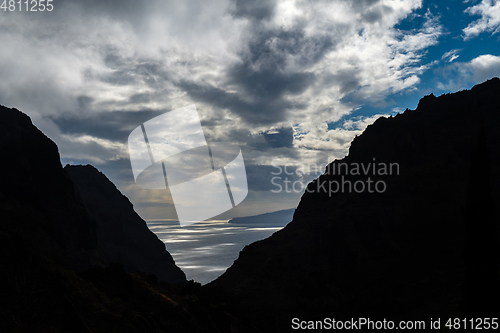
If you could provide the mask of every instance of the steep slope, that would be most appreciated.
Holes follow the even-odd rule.
[[[482,302],[481,315],[497,317],[500,312],[498,286],[500,261],[499,242],[500,189],[500,80],[495,78],[466,91],[436,97],[432,95],[423,97],[416,110],[408,110],[394,117],[379,119],[352,142],[348,156],[329,165],[323,175],[309,185],[290,223],[285,228],[268,238],[245,247],[236,261],[222,276],[208,286],[222,288],[234,298],[234,302],[243,307],[261,328],[280,330],[290,327],[292,318],[307,320],[329,318],[345,319],[362,317],[400,319],[425,319],[467,315],[467,309]],[[386,187],[382,193],[363,191],[334,191],[337,183],[363,181],[366,187],[368,176],[374,183],[384,180]],[[379,162],[387,165],[397,163],[398,171],[388,175],[378,171]],[[471,200],[471,193],[482,192],[487,200],[481,204]],[[370,165],[369,173],[359,175],[353,170],[355,165]],[[478,188],[473,185],[478,181],[488,184]],[[348,172],[340,166],[345,163],[351,168]],[[374,173],[370,167],[375,160],[377,168]],[[479,207],[489,213],[471,211]],[[480,293],[481,297],[465,297]],[[466,270],[469,276],[464,284]]]
[[[34,126],[28,116],[17,110],[0,106],[0,155],[2,159],[0,166],[0,215],[2,219],[0,227],[4,233],[15,233],[30,246],[45,255],[57,257],[60,262],[71,268],[83,269],[102,262],[96,252],[97,240],[95,226],[91,224],[84,208],[75,198],[73,183],[61,166],[57,146]]]
[[[77,198],[85,207],[90,220],[96,226],[97,242],[97,252],[109,263],[118,262],[123,264],[126,270],[130,272],[141,271],[155,274],[159,280],[171,282],[186,282],[186,276],[175,264],[172,257],[165,249],[165,244],[158,239],[156,235],[149,230],[144,220],[134,211],[131,203],[114,185],[107,177],[92,166],[72,166],[68,165],[64,168],[76,185]]]

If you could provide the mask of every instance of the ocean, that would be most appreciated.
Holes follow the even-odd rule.
[[[215,220],[202,222],[183,227],[179,226],[177,221],[153,220],[147,222],[148,227],[165,243],[167,250],[173,257],[176,263],[185,273],[188,280],[193,280],[202,284],[212,281],[225,272],[238,257],[240,251],[248,244],[268,237],[282,228],[263,224],[242,225],[226,223],[229,220]]]

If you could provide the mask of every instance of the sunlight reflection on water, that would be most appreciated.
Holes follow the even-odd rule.
[[[167,249],[173,257],[176,263],[186,274],[188,280],[192,279],[203,284],[210,282],[222,274],[238,257],[240,251],[247,245],[255,241],[266,238],[275,232],[281,229],[281,227],[269,226],[258,224],[252,224],[251,226],[230,224],[225,220],[206,221],[182,227],[175,221],[153,220],[147,222],[148,226],[166,245]]]

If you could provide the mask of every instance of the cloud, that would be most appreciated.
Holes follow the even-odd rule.
[[[458,53],[462,50],[460,49],[454,49],[447,52],[445,52],[441,58],[441,60],[448,62],[452,62],[458,58],[459,56],[459,54]]]
[[[469,65],[472,73],[472,79],[476,82],[482,82],[495,76],[500,76],[500,57],[488,54],[484,54],[472,60]]]
[[[322,163],[344,156],[351,140],[372,118],[355,119],[341,128],[329,129],[327,124],[338,121],[364,104],[386,105],[386,96],[416,89],[422,75],[430,66],[425,59],[427,48],[436,44],[443,31],[439,18],[428,10],[414,30],[404,31],[397,27],[422,7],[422,0],[305,1],[301,0],[245,1],[212,0],[208,1],[132,1],[63,0],[58,2],[54,12],[34,13],[16,12],[2,18],[0,25],[0,77],[0,103],[26,111],[41,129],[59,145],[63,160],[96,163],[104,168],[127,157],[126,138],[132,129],[156,115],[194,103],[197,107],[208,142],[227,141],[239,144],[249,165],[269,165],[275,159],[283,163]],[[119,177],[126,177],[112,168]]]
[[[428,12],[423,28],[408,32],[399,31],[395,25],[421,6],[421,1],[352,1],[319,2],[285,1],[229,2],[220,0],[200,5],[196,2],[154,1],[139,5],[134,1],[66,1],[59,3],[56,16],[41,15],[30,17],[20,12],[18,17],[9,17],[1,26],[4,60],[0,69],[4,78],[2,102],[46,116],[81,119],[82,115],[112,111],[119,121],[120,117],[118,112],[135,112],[139,110],[167,110],[194,102],[206,111],[206,118],[231,115],[237,119],[232,125],[249,124],[256,131],[263,131],[271,127],[290,126],[299,121],[305,130],[316,127],[317,119],[333,121],[352,111],[354,104],[344,105],[338,101],[349,94],[356,94],[355,105],[412,87],[419,82],[418,76],[428,67],[418,64],[426,48],[434,44],[441,33],[439,21]],[[69,124],[61,120],[59,125]]]
[[[464,11],[470,15],[478,15],[482,17],[475,21],[470,23],[467,27],[463,29],[464,39],[467,40],[472,38],[484,32],[489,32],[496,35],[500,30],[500,0],[482,0],[479,4],[469,7]]]
[[[268,131],[263,134],[266,141],[272,148],[283,147],[289,147],[289,148],[293,146],[293,128],[289,127],[290,128],[281,128],[274,130]]]
[[[437,70],[437,72],[442,79],[437,83],[437,88],[444,91],[454,91],[467,88],[472,84],[479,83],[496,76],[500,77],[500,57],[489,54],[485,54],[477,57],[468,62],[458,62],[449,65],[441,69]]]
[[[109,140],[117,142],[125,142],[129,135],[136,127],[150,119],[151,119],[165,112],[157,110],[143,109],[143,110],[123,112],[118,111],[114,112],[96,112],[65,116],[64,114],[59,116],[48,116],[47,118],[54,122],[60,128],[62,133],[68,135],[72,135],[91,136],[97,138]]]
[[[239,18],[248,18],[253,20],[260,21],[268,19],[272,17],[274,13],[276,2],[268,0],[261,0],[251,1],[237,0],[233,2],[231,10],[231,14]]]
[[[297,129],[298,133],[295,138],[295,145],[302,148],[323,150],[330,151],[336,151],[336,158],[342,157],[346,154],[350,144],[354,137],[361,134],[367,126],[373,123],[377,119],[383,116],[389,116],[389,114],[378,114],[367,117],[358,117],[345,120],[341,126],[337,128],[329,130],[326,121],[312,131],[304,133],[300,133]]]
[[[287,166],[287,174],[284,173],[283,170],[285,166],[271,165],[259,165],[251,164],[246,166],[247,178],[250,191],[268,191],[272,190],[277,186],[273,183],[283,184],[282,183],[285,179],[293,182],[301,180],[300,175],[297,171],[297,165],[291,165]]]

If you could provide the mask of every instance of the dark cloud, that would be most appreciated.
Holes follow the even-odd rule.
[[[89,109],[91,104],[94,100],[93,98],[89,96],[81,95],[76,98],[78,106],[81,110],[87,110]]]
[[[255,134],[251,132],[251,131],[247,129],[242,128],[240,129],[231,129],[227,132],[218,133],[218,136],[213,138],[214,140],[219,141],[226,141],[241,145],[245,144],[254,147],[262,147],[267,145],[263,136],[259,134]]]
[[[324,170],[307,170],[312,172],[310,172],[303,174],[298,165],[262,165],[252,164],[246,166],[247,177],[249,190],[254,191],[278,191],[280,188],[283,189],[287,188],[291,190],[293,189],[300,190],[304,188],[311,181],[319,176]]]
[[[120,55],[114,47],[105,46],[101,51],[104,62],[105,65],[113,71],[107,74],[94,77],[98,80],[115,85],[132,85],[140,81],[145,83],[152,88],[158,89],[160,84],[167,79],[167,75],[164,71],[163,64],[158,61],[147,59],[140,59],[140,62],[135,59],[129,59]]]
[[[263,134],[266,141],[272,148],[287,147],[293,147],[293,128],[281,128],[274,131]]]
[[[320,61],[326,53],[334,47],[335,42],[331,36],[312,36],[306,37],[301,24],[291,30],[275,29],[263,32],[258,24],[250,26],[255,30],[250,31],[248,49],[239,53],[242,61],[226,69],[226,84],[237,88],[237,92],[228,92],[223,89],[211,86],[206,83],[183,81],[177,83],[178,87],[187,92],[192,98],[233,112],[250,124],[271,124],[285,120],[287,109],[299,109],[304,108],[308,105],[290,102],[290,96],[299,95],[316,82],[316,78],[313,73],[306,71],[295,71],[285,70],[288,60],[292,57],[298,67],[309,67]]]
[[[189,81],[182,81],[178,83],[178,87],[185,91],[196,101],[200,101],[219,108],[228,110],[240,116],[245,122],[253,124],[271,124],[285,120],[285,111],[290,108],[297,108],[304,107],[304,105],[288,101],[282,98],[270,99],[262,99],[255,101],[248,101],[243,99],[239,94],[226,91],[208,84],[201,84]]]
[[[105,65],[110,68],[118,68],[123,66],[127,64],[125,58],[121,55],[119,50],[115,47],[110,45],[106,45],[101,48],[101,52],[103,59]]]
[[[124,69],[126,70],[120,69],[122,70],[115,70],[111,73],[101,78],[101,81],[115,85],[119,85],[123,86],[130,85],[134,84],[136,82],[136,78],[133,75],[130,70]]]
[[[373,6],[380,2],[380,0],[358,0],[354,1],[350,0],[343,0],[343,1],[348,3],[349,5],[350,6],[354,8],[357,12],[362,11],[369,9]]]
[[[139,93],[137,94],[132,94],[134,95],[130,96],[129,101],[131,103],[147,103],[151,101],[154,97],[154,94],[144,93]]]
[[[281,98],[283,94],[288,93],[295,95],[302,93],[314,80],[313,74],[307,73],[295,73],[287,74],[280,72],[279,64],[284,61],[277,56],[276,62],[272,67],[256,71],[252,68],[250,63],[235,66],[229,70],[229,83],[238,84],[242,89],[242,93],[248,94],[257,100],[272,100]]]
[[[143,110],[139,111],[124,111],[104,112],[67,117],[63,116],[57,117],[52,116],[48,117],[60,128],[63,133],[68,134],[88,135],[99,138],[122,142],[126,142],[127,138],[131,131],[144,122],[161,114],[165,113],[165,111],[149,110]]]
[[[344,95],[356,90],[361,86],[361,80],[357,77],[360,73],[360,68],[355,68],[357,69],[352,69],[348,71],[340,71],[337,73],[324,75],[322,83],[320,86],[329,86],[334,85],[339,86],[339,92]]]
[[[264,28],[259,20],[263,19],[264,7],[266,15],[271,15],[275,3],[266,1],[260,2],[236,2],[240,15],[250,16],[256,20],[250,22],[247,32],[246,48],[240,52],[239,56],[242,61],[228,68],[226,74],[227,84],[238,89],[236,94],[244,97],[230,96],[221,96],[224,104],[231,105],[231,110],[250,123],[263,124],[270,124],[284,120],[287,109],[292,108],[302,109],[307,105],[295,105],[289,102],[291,96],[302,94],[305,90],[316,82],[317,78],[309,71],[302,70],[312,66],[320,61],[328,51],[332,50],[336,46],[335,35],[325,34],[308,35],[304,32],[307,27],[307,22],[298,20],[290,30],[277,27]]]
[[[131,131],[141,124],[149,120],[166,112],[167,111],[149,110],[148,109],[137,111],[122,111],[90,113],[84,112],[77,115],[73,114],[67,116],[63,115],[58,117],[52,116],[47,117],[60,128],[61,132],[65,134],[78,135],[87,135],[98,138],[125,143]],[[281,128],[270,131],[257,133],[253,133],[247,129],[237,129],[231,128],[226,132],[218,130],[214,132],[205,130],[208,142],[229,142],[250,148],[263,151],[271,148],[280,148],[285,147],[290,149],[293,145],[293,128]],[[214,119],[202,121],[202,128],[216,130],[220,122]],[[134,97],[137,101],[149,98],[147,94],[138,94]],[[81,96],[78,101],[83,104],[92,101],[85,96]],[[98,143],[92,143],[94,146]]]
[[[297,64],[303,66],[312,65],[322,59],[325,53],[331,50],[335,46],[338,36],[333,35],[329,35],[327,30],[324,34],[307,35],[304,30],[309,26],[305,20],[298,20],[293,27],[286,29],[275,27],[264,29],[260,23],[251,23],[247,44],[247,48],[240,55],[244,63],[241,68],[245,70],[248,68],[254,69],[256,65],[259,70],[264,70],[276,72],[283,71],[287,61],[292,57]],[[336,28],[341,30],[344,25],[340,24]],[[240,67],[234,67],[237,71]]]
[[[363,11],[362,17],[366,22],[370,23],[374,23],[382,20],[384,16],[392,12],[394,10],[393,9],[389,7],[384,5],[385,6],[381,6],[374,8],[372,8],[364,12]]]
[[[255,0],[251,1],[243,0],[233,0],[234,8],[230,11],[233,16],[239,18],[247,18],[259,21],[271,18],[274,14],[275,6],[277,1],[271,0]]]
[[[257,133],[253,133],[246,129],[230,129],[227,133],[219,132],[217,136],[208,136],[207,138],[209,142],[229,142],[247,147],[252,149],[264,151],[270,148],[289,148],[293,147],[293,128],[280,128],[278,129]],[[205,128],[204,122],[201,123]]]
[[[115,20],[127,22],[137,27],[141,27],[147,24],[147,17],[152,8],[156,5],[157,1],[140,2],[133,0],[108,0],[104,1],[100,0],[56,0],[54,4],[54,9],[57,11],[61,11],[66,14],[71,13],[75,13],[74,15],[90,16],[95,17],[104,16]]]
[[[247,178],[248,182],[249,190],[254,191],[265,191],[276,190],[277,188],[276,184],[283,184],[284,181],[289,181],[294,182],[300,180],[300,178],[296,172],[297,168],[296,166],[288,166],[285,174],[283,166],[261,165],[257,165],[246,165]]]

